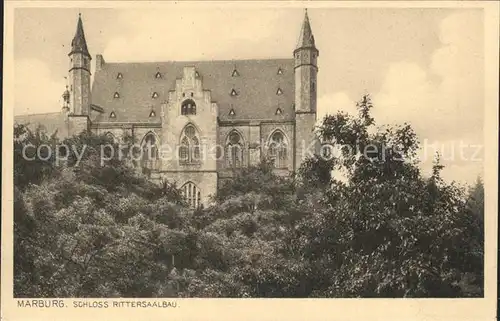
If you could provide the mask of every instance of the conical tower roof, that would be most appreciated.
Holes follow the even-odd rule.
[[[315,48],[315,42],[314,38],[310,24],[308,14],[306,8],[304,19],[299,37],[299,38],[296,49],[309,47],[310,48]]]
[[[82,53],[90,57],[90,56],[86,42],[81,16],[79,13],[79,15],[76,32],[71,44],[72,49],[71,50],[70,55],[74,53]]]

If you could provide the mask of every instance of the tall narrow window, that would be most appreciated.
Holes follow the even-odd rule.
[[[143,140],[141,145],[142,149],[142,168],[146,168],[151,170],[156,168],[156,162],[158,158],[158,151],[156,138],[154,134],[150,132],[150,133],[146,134]]]
[[[193,125],[189,124],[184,129],[181,136],[179,150],[179,162],[182,164],[195,164],[200,162],[201,158],[200,141],[198,137],[197,131]]]
[[[285,137],[281,131],[276,131],[271,137],[268,146],[268,154],[270,158],[273,162],[276,168],[286,168],[288,164],[287,145]]]
[[[185,137],[181,140],[181,144],[179,150],[179,160],[182,162],[188,162],[189,160],[189,141],[187,137]]]
[[[197,186],[193,183],[191,182],[187,182],[181,187],[181,191],[184,198],[191,208],[196,208],[200,207],[201,203],[201,192]]]
[[[225,156],[226,162],[226,167],[233,168],[239,168],[243,166],[243,141],[239,133],[233,130],[228,136],[226,140]]]
[[[181,115],[196,115],[196,106],[195,102],[191,99],[186,99],[181,105]]]

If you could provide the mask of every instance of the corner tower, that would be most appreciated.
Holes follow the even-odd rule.
[[[79,15],[76,32],[71,44],[71,50],[68,55],[70,60],[69,73],[70,95],[70,106],[72,114],[77,116],[82,115],[89,115],[91,98],[90,85],[90,78],[91,74],[90,69],[90,65],[91,57],[88,50],[85,37],[81,15]]]
[[[297,47],[294,51],[295,65],[294,63],[295,77],[295,108],[296,112],[316,112],[316,94],[317,74],[318,70],[317,63],[319,52],[315,45],[314,37],[311,28],[307,11],[306,9],[303,23],[298,42]]]
[[[319,52],[315,45],[315,41],[310,24],[308,14],[306,8],[304,18],[297,46],[293,53],[294,54],[295,92],[295,150],[294,169],[297,170],[300,166],[302,162],[308,155],[308,150],[315,148],[314,141],[315,143],[314,127],[316,122],[317,88],[317,74],[318,70],[317,63]]]

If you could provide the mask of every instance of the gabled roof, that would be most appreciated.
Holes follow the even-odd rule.
[[[194,67],[202,81],[204,90],[211,90],[212,102],[217,102],[219,109],[219,120],[291,120],[294,116],[294,59],[266,59],[260,60],[193,61],[126,63],[105,63],[100,70],[96,72],[92,88],[92,103],[103,108],[105,112],[93,121],[108,121],[107,116],[113,110],[116,114],[116,118],[112,121],[121,122],[144,122],[153,121],[148,117],[153,108],[159,116],[162,103],[168,100],[169,91],[175,90],[175,80],[183,77],[183,67]],[[282,108],[283,114],[276,117],[275,112],[278,106]],[[233,77],[234,69],[238,70],[239,77]],[[228,115],[232,107],[235,111],[235,116]],[[284,94],[276,95],[278,87],[282,90]],[[114,92],[119,92],[119,98],[114,98]],[[122,74],[122,79],[117,79],[118,72]],[[161,78],[156,77],[157,72],[161,72]],[[238,95],[231,95],[233,88]],[[158,98],[151,97],[156,91]],[[283,73],[277,73],[280,67]]]

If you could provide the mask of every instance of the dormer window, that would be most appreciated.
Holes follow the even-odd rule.
[[[282,67],[278,68],[277,74],[280,75],[284,74],[283,73],[283,70],[280,68]]]
[[[162,78],[162,76],[160,72],[159,71],[155,74],[155,78],[158,79]]]
[[[115,92],[113,97],[116,98],[120,98],[120,94],[117,92]]]
[[[155,92],[152,94],[152,98],[154,99],[158,98],[158,94],[159,93]]]
[[[284,92],[280,89],[282,88],[278,88],[276,94],[278,95],[282,95],[283,93]]]
[[[232,89],[231,93],[229,94],[232,96],[237,96],[238,94],[235,89]]]
[[[116,78],[118,79],[122,79],[123,77],[122,73],[118,73]]]
[[[240,76],[239,72],[238,72],[235,68],[232,73],[232,77],[236,77]]]
[[[156,117],[156,114],[154,110],[151,110],[150,115],[149,113],[149,117]]]
[[[275,115],[281,115],[282,113],[282,112],[281,108],[278,107],[275,113]]]
[[[114,111],[112,111],[109,116],[111,118],[116,118],[116,115]]]

